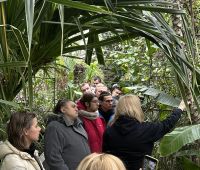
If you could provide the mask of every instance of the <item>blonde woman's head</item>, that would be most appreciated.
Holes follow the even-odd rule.
[[[128,116],[136,119],[140,122],[143,122],[144,120],[144,114],[141,107],[141,103],[139,97],[135,95],[125,95],[121,97],[120,98],[116,107],[115,121],[119,116],[126,115],[124,116]]]
[[[96,153],[92,153],[83,159],[80,163],[77,169],[78,170],[126,170],[126,169],[122,161],[118,158],[117,157],[110,154],[101,153],[101,154]]]

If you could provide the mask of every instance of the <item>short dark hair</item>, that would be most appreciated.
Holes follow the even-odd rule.
[[[24,150],[26,146],[26,142],[25,138],[24,129],[29,129],[32,125],[32,121],[36,116],[36,114],[31,112],[23,111],[18,112],[12,113],[8,124],[7,125],[7,129],[8,141],[15,147],[19,150],[22,151]]]
[[[111,96],[111,93],[107,92],[108,91],[105,91],[101,92],[101,93],[99,97],[99,100],[102,101],[103,101],[105,96]]]
[[[81,102],[86,103],[84,102],[90,103],[95,96],[96,98],[96,95],[92,93],[87,93],[83,94],[83,95],[80,100]]]
[[[121,91],[121,89],[119,85],[117,84],[113,84],[111,88],[111,92],[113,92],[113,90],[117,89]]]
[[[95,76],[93,79],[94,81],[98,80],[100,84],[101,82],[101,78],[99,76]]]
[[[65,106],[66,103],[70,101],[71,100],[65,99],[60,99],[57,103],[53,110],[53,113],[58,114],[63,113],[61,111],[61,107]]]

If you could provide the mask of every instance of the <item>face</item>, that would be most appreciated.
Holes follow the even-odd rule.
[[[75,103],[71,101],[68,102],[64,105],[66,106],[61,107],[61,109],[62,113],[63,113],[68,116],[71,120],[75,120],[78,116],[78,111],[77,107]]]
[[[95,86],[100,83],[98,79],[96,81],[95,79],[93,83],[94,85]]]
[[[121,95],[121,91],[118,89],[114,89],[112,93],[112,96],[115,97],[119,97]]]
[[[111,109],[112,109],[112,105],[113,101],[111,94],[110,96],[105,96],[104,99],[101,104],[101,108],[105,111],[107,111]]]
[[[81,90],[83,94],[88,92],[92,92],[91,91],[90,87],[88,83],[84,84],[81,88]]]
[[[107,91],[108,90],[107,87],[102,84],[101,87],[99,84],[96,88],[95,94],[98,98],[100,95],[103,91]]]
[[[91,104],[87,104],[87,111],[92,112],[96,112],[98,110],[99,106],[99,101],[97,97],[94,97],[90,103]]]
[[[39,138],[39,136],[41,129],[38,125],[37,117],[36,119],[35,117],[32,121],[31,127],[29,129],[25,129],[25,136],[28,142],[32,143],[33,141],[37,141]]]

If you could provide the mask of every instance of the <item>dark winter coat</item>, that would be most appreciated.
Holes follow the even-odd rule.
[[[50,170],[75,170],[82,159],[89,154],[90,154],[90,150],[88,144],[88,140],[87,135],[82,125],[82,123],[78,118],[76,121],[72,122],[69,121],[66,116],[62,115],[61,116],[51,119],[46,129],[45,134],[45,143],[44,148],[45,160],[48,165],[50,168]]]
[[[99,108],[98,110],[99,112],[99,116],[103,118],[106,123],[107,126],[110,126],[112,124],[114,117],[114,109],[111,109],[106,112],[102,110],[104,109]]]
[[[128,170],[139,170],[142,166],[144,155],[151,155],[154,146],[154,142],[160,139],[173,128],[181,116],[182,110],[176,108],[168,118],[161,122],[156,123],[146,122],[141,123],[135,119],[126,116],[122,116],[117,119],[114,124],[105,131],[103,141],[103,151],[110,153],[117,156],[122,159],[126,166]]]

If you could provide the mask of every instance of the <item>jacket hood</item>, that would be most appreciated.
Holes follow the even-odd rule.
[[[139,127],[136,125],[140,124],[140,122],[133,118],[126,116],[120,116],[113,125],[114,128],[122,135],[126,135],[133,131],[137,129]]]
[[[77,119],[75,121],[71,121],[67,116],[62,113],[58,113],[60,114],[52,114],[47,117],[46,121],[46,125],[48,125],[50,122],[55,121],[59,122],[68,126],[72,126],[72,125],[76,126],[80,126],[78,125],[83,123],[82,122],[77,116]]]
[[[64,122],[63,118],[63,114],[61,113],[57,114],[52,114],[48,115],[48,116],[45,121],[46,123],[47,126],[50,122],[54,121],[57,121],[63,123]]]

